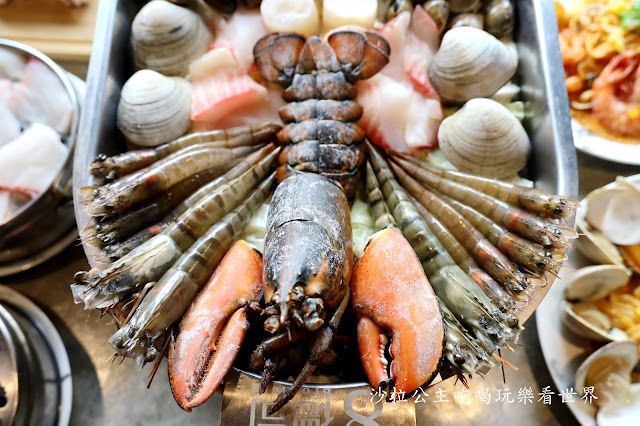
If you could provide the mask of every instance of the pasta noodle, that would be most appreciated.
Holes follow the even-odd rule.
[[[636,275],[629,284],[621,288],[614,291],[604,298],[592,302],[598,310],[606,315],[611,322],[611,325],[625,331],[630,338],[636,341],[640,344],[640,279]]]

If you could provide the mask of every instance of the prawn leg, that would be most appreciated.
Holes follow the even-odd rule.
[[[105,269],[80,273],[75,276],[76,283],[71,287],[77,303],[84,302],[86,309],[94,308],[97,302],[102,307],[107,307],[118,301],[120,297],[151,281],[155,281],[162,276],[173,263],[201,236],[213,225],[238,204],[269,171],[270,163],[259,163],[230,183],[222,186],[201,200],[183,214],[160,234],[150,239]],[[159,257],[164,260],[160,265],[149,253],[159,245],[168,249]],[[270,178],[260,185],[270,185]]]
[[[551,194],[535,188],[530,188],[510,183],[451,170],[443,169],[432,164],[401,153],[392,152],[395,161],[411,175],[417,179],[416,167],[423,169],[442,178],[462,184],[480,191],[485,194],[544,217],[561,218],[571,216],[580,205],[578,201],[570,197]]]
[[[514,331],[505,326],[493,315],[500,311],[490,300],[453,260],[430,230],[415,208],[402,188],[395,179],[386,161],[375,148],[368,144],[371,163],[387,205],[403,233],[414,249],[434,290],[461,322],[473,332],[480,343],[490,352],[501,346],[514,335]]]
[[[523,237],[540,244],[547,248],[554,247],[569,247],[569,239],[577,238],[577,234],[574,229],[547,221],[523,210],[518,209],[503,201],[462,184],[444,179],[423,169],[398,161],[408,167],[406,172],[397,165],[396,168],[411,176],[418,181],[423,182],[444,194],[476,209],[507,229]]]
[[[215,142],[211,147],[220,148],[234,148],[242,146],[256,145],[264,143],[275,136],[282,126],[271,123],[265,123],[257,126],[242,126],[224,130],[216,130],[204,132],[199,132],[183,136],[174,141],[157,147],[153,149],[135,150],[109,157],[104,154],[99,154],[95,160],[89,165],[89,172],[96,178],[112,181],[148,166],[164,158],[185,148],[199,144]]]
[[[523,274],[494,246],[461,215],[450,206],[420,185],[398,166],[391,162],[391,167],[401,183],[418,201],[450,230],[465,249],[476,261],[486,271],[509,291],[517,295],[522,295],[530,285],[529,279]]]
[[[224,217],[193,244],[162,277],[145,296],[127,324],[116,332],[109,340],[119,355],[136,359],[139,366],[154,360],[159,354],[153,343],[176,322],[181,318],[199,291],[251,217],[253,213],[265,200],[274,181],[273,175],[259,186],[245,201]]]
[[[143,201],[161,193],[182,180],[211,169],[220,175],[241,158],[255,150],[255,147],[244,147],[229,149],[203,148],[189,149],[179,153],[168,161],[162,161],[143,169],[131,178],[124,177],[122,182],[116,181],[98,188],[92,187],[81,188],[80,192],[88,203],[85,209],[88,214],[96,216],[112,214],[122,212],[134,204]]]

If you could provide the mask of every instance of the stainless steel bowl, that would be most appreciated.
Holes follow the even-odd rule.
[[[62,140],[68,148],[68,155],[64,164],[60,167],[49,188],[23,206],[12,216],[0,224],[0,276],[25,270],[47,259],[75,239],[74,217],[72,209],[72,169],[73,155],[80,118],[80,110],[74,86],[65,72],[54,62],[44,54],[26,45],[8,40],[0,39],[0,47],[15,50],[27,57],[34,57],[40,60],[55,73],[65,88],[73,109],[73,115],[70,133],[62,136]]]
[[[553,1],[514,0],[517,12],[516,38],[520,59],[517,79],[523,89],[521,96],[530,114],[524,124],[531,139],[533,150],[527,169],[528,176],[538,187],[551,192],[576,197],[578,184],[577,163],[572,137],[568,103],[557,36],[558,32]],[[100,153],[113,154],[125,150],[125,140],[115,125],[116,109],[121,88],[134,71],[130,43],[131,22],[141,5],[121,0],[110,2],[101,2],[93,52],[88,73],[87,101],[79,131],[80,139],[88,142],[77,148],[74,166],[74,184],[77,188],[92,184],[87,165]],[[257,389],[259,381],[253,373],[238,370],[230,373],[225,388],[222,421],[249,422],[249,413],[254,413],[256,401],[273,401],[274,395],[252,395],[252,389]],[[329,388],[337,401],[344,400],[347,395],[362,391],[367,392],[368,386],[362,382],[324,386],[304,385],[317,391],[304,394],[322,395],[322,389]],[[545,286],[536,296],[536,300],[519,315],[522,323],[530,316],[550,286]],[[76,216],[79,229],[83,229],[90,219],[76,201]],[[91,266],[99,266],[94,247],[83,245]],[[386,419],[393,422],[399,418],[392,415]],[[319,404],[326,400],[313,397]]]

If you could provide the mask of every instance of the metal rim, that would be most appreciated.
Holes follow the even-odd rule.
[[[71,371],[68,355],[64,343],[57,330],[50,320],[35,303],[19,293],[5,286],[0,285],[0,302],[4,303],[22,314],[29,319],[34,328],[39,332],[43,339],[49,346],[52,359],[56,366],[59,379],[58,385],[60,392],[57,423],[58,426],[66,426],[69,424],[72,406],[72,395],[73,393]]]
[[[48,189],[44,191],[21,207],[6,221],[0,223],[0,231],[15,221],[25,220],[29,213],[32,206],[48,192],[54,190],[64,197],[71,195],[65,193],[66,189],[60,185],[64,184],[63,180],[70,179],[72,158],[76,141],[77,133],[80,117],[80,106],[74,88],[63,69],[47,56],[35,49],[24,44],[10,40],[0,39],[0,47],[4,47],[18,51],[29,56],[34,57],[41,61],[46,65],[54,72],[61,82],[66,90],[73,110],[71,128],[67,140],[68,153],[63,165],[61,166]]]
[[[78,239],[78,233],[75,224],[60,240],[46,249],[34,255],[5,264],[0,264],[0,278],[26,271],[45,262],[60,253],[71,244]]]

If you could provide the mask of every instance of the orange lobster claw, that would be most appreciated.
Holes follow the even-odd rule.
[[[351,281],[351,304],[359,319],[357,329],[358,342],[363,365],[371,384],[378,389],[395,386],[395,392],[409,394],[435,377],[443,355],[445,335],[443,319],[435,294],[412,247],[397,229],[387,228],[374,235],[366,247],[363,257],[355,265]],[[387,342],[387,332],[391,338],[390,353],[393,359],[390,368],[392,383],[387,372],[387,361],[384,354]]]
[[[259,301],[262,289],[262,256],[243,241],[238,241],[223,258],[210,280],[201,291],[184,316],[180,324],[178,336],[170,346],[169,353],[169,378],[174,397],[179,405],[187,411],[203,403],[215,392],[233,363],[249,326],[246,310],[250,303]]]

